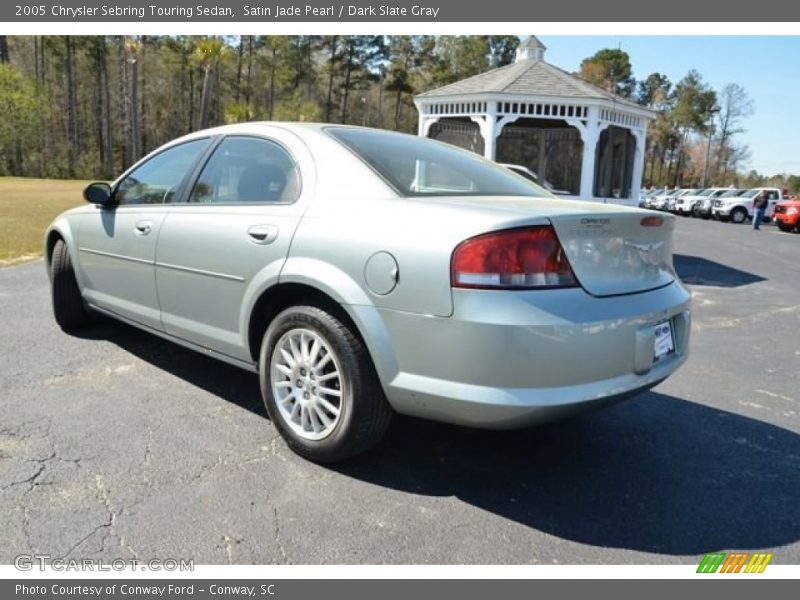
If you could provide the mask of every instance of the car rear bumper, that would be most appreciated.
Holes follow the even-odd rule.
[[[391,341],[382,347],[392,349],[393,355],[387,360],[370,347],[390,403],[400,413],[463,425],[492,428],[511,428],[549,421],[623,400],[659,383],[677,369],[687,357],[691,321],[689,292],[678,281],[658,290],[611,298],[596,298],[579,289],[520,292],[454,290],[454,315],[448,319],[387,310],[377,310]],[[675,352],[654,363],[653,325],[670,319],[673,329]]]

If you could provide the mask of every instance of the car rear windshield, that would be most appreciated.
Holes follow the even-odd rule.
[[[378,130],[335,127],[327,127],[326,131],[365,162],[403,197],[499,195],[505,196],[554,197],[538,185],[507,169],[468,151],[442,143],[411,135]]]

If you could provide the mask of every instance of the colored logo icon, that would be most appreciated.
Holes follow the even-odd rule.
[[[773,553],[753,553],[743,552],[725,553],[719,552],[706,554],[697,569],[696,573],[763,573],[773,556]]]

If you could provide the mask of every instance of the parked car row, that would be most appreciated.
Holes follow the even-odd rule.
[[[800,232],[800,201],[789,196],[788,192],[779,188],[763,187],[748,189],[713,187],[704,189],[663,189],[643,191],[639,205],[644,208],[669,212],[680,215],[706,219],[712,219],[739,224],[752,220],[755,213],[754,202],[762,192],[767,192],[768,204],[765,214],[765,221],[774,221],[781,230]]]

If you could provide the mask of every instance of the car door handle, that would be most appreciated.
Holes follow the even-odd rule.
[[[273,243],[278,236],[278,228],[273,225],[254,225],[247,230],[247,234],[250,240],[254,243],[262,245]]]
[[[135,234],[143,236],[147,235],[152,231],[153,222],[150,220],[144,220],[142,221],[138,221],[135,225]]]

